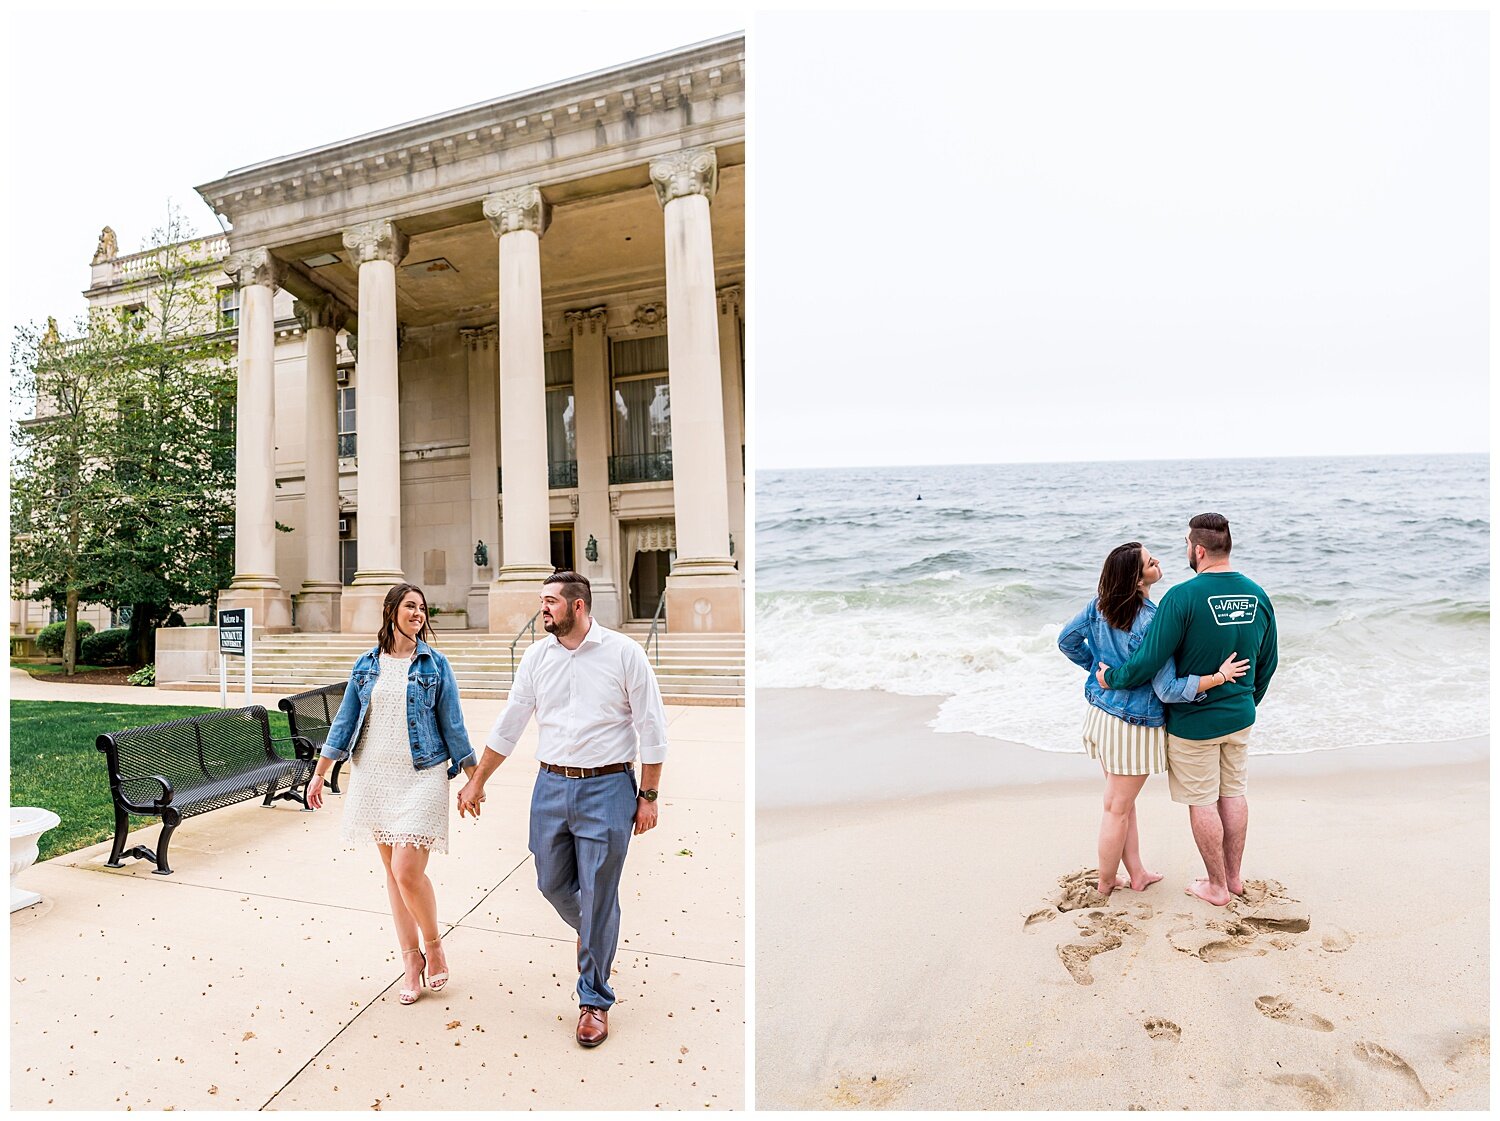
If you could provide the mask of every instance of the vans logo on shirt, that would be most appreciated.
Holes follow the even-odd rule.
[[[1212,595],[1207,597],[1207,601],[1214,615],[1215,622],[1221,626],[1229,626],[1251,624],[1255,622],[1258,606],[1258,597],[1251,595]]]

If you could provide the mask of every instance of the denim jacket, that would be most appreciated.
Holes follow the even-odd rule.
[[[419,639],[408,669],[406,695],[409,738],[414,770],[423,770],[447,762],[450,779],[475,758],[461,710],[456,679],[446,658]],[[370,698],[380,673],[379,647],[362,654],[351,671],[349,685],[320,752],[323,757],[338,760],[347,759],[358,739],[370,706]]]
[[[1113,667],[1123,664],[1142,642],[1156,610],[1156,605],[1149,599],[1144,600],[1128,633],[1112,627],[1099,611],[1096,597],[1063,628],[1058,640],[1059,649],[1075,664],[1086,670],[1085,699],[1091,705],[1130,724],[1157,727],[1165,724],[1164,703],[1194,703],[1207,697],[1199,692],[1200,678],[1197,674],[1178,677],[1174,660],[1170,657],[1150,683],[1131,689],[1103,689],[1099,685],[1093,673],[1101,661]]]

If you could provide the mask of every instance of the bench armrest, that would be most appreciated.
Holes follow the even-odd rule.
[[[269,737],[273,753],[280,758],[286,757],[276,749],[276,744],[290,744],[293,749],[293,757],[298,760],[304,760],[312,757],[316,752],[306,737],[294,735],[289,737]]]
[[[175,797],[175,791],[170,781],[162,775],[143,775],[121,780],[122,783],[126,782],[155,781],[161,788],[161,793],[152,804],[135,804],[125,797],[121,789],[118,800],[127,811],[140,814],[156,814],[171,803]]]

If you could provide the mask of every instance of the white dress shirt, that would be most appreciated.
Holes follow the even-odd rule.
[[[558,766],[599,767],[639,759],[642,764],[664,763],[666,752],[666,718],[659,687],[642,645],[593,621],[579,648],[570,651],[552,633],[530,645],[522,658],[506,704],[487,737],[486,746],[507,757],[513,750],[534,712],[539,728],[538,761]]]

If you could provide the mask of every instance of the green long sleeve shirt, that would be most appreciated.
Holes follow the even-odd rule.
[[[1261,587],[1238,572],[1201,573],[1184,584],[1173,587],[1163,597],[1139,649],[1121,666],[1113,667],[1104,675],[1109,688],[1132,688],[1150,681],[1169,657],[1175,658],[1178,674],[1213,675],[1231,652],[1250,661],[1248,672],[1237,680],[1210,690],[1202,703],[1165,705],[1167,732],[1185,739],[1213,739],[1253,725],[1257,706],[1264,697],[1277,665],[1277,632],[1272,602]]]

